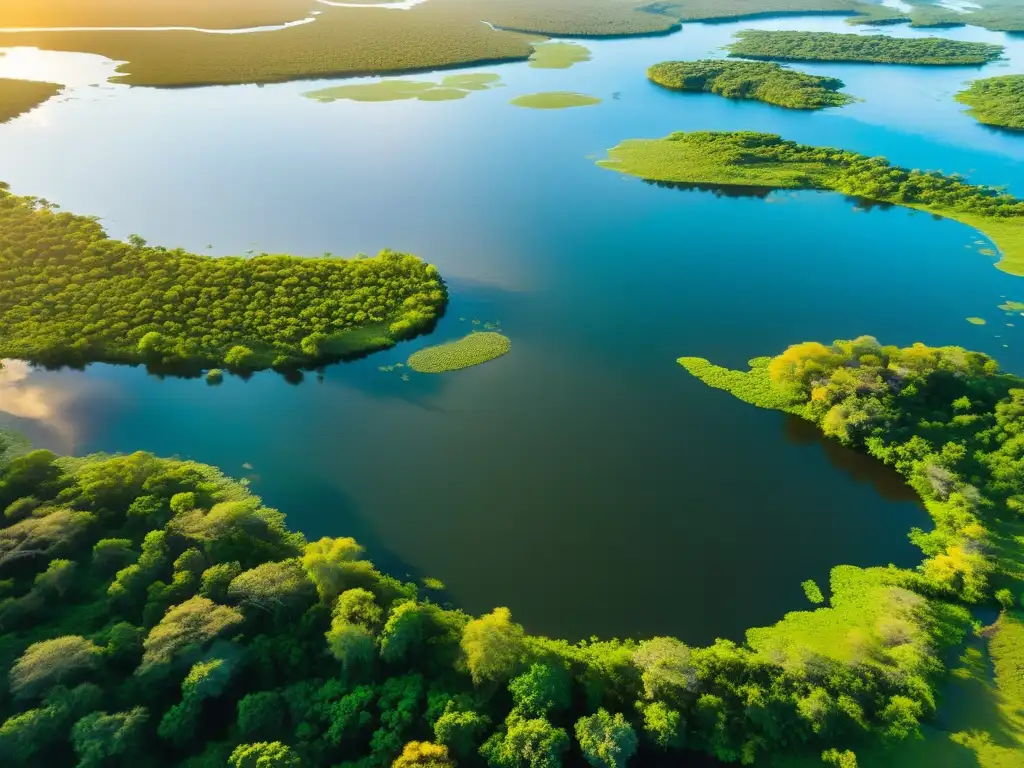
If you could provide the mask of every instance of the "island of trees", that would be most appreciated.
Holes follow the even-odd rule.
[[[647,71],[648,78],[657,85],[676,90],[714,93],[728,98],[757,100],[793,109],[818,109],[848,104],[855,99],[838,91],[845,86],[841,79],[809,75],[775,63],[720,60],[691,61],[665,62],[653,65]]]
[[[659,140],[628,140],[609,150],[609,159],[598,162],[604,167],[653,181],[735,186],[804,189],[826,189],[857,197],[921,209],[968,224],[986,233],[1002,251],[1001,270],[1024,276],[1024,201],[991,187],[968,184],[962,177],[898,168],[879,156],[874,158],[837,149],[800,145],[772,134],[745,132],[679,132]]]
[[[0,123],[6,122],[33,109],[62,91],[64,86],[53,83],[0,78]]]
[[[950,66],[981,65],[1000,58],[1004,49],[1000,45],[935,38],[906,39],[880,35],[843,34],[828,32],[746,30],[737,33],[735,42],[728,46],[729,56],[763,60],[864,62],[900,64]]]
[[[1024,130],[1024,75],[1009,75],[975,80],[967,88],[956,95],[958,101],[971,107],[968,113],[984,124],[1016,130]]]
[[[108,238],[96,219],[58,211],[48,201],[14,195],[4,186],[0,188],[0,357],[15,357],[46,365],[81,364],[96,361],[143,363],[155,369],[195,372],[210,367],[246,370],[308,366],[369,352],[430,329],[446,306],[447,290],[435,268],[412,256],[386,251],[373,258],[303,258],[281,255],[215,258],[148,245],[136,235],[124,242]]]
[[[1003,733],[1024,733],[1024,690],[1020,677],[1020,661],[1024,646],[1024,614],[1018,610],[1024,585],[1024,541],[1021,517],[1024,512],[1024,463],[1020,448],[1024,425],[1024,380],[1001,372],[996,362],[986,355],[956,347],[884,346],[870,336],[828,345],[812,342],[793,345],[778,357],[752,359],[749,371],[731,371],[699,358],[681,358],[679,362],[698,379],[756,406],[785,411],[816,424],[826,436],[875,457],[899,472],[922,499],[935,524],[932,530],[913,529],[911,539],[926,555],[918,568],[835,569],[832,580],[858,579],[855,599],[838,605],[833,595],[831,618],[821,611],[787,616],[773,631],[751,630],[747,642],[762,649],[787,640],[795,647],[837,658],[860,656],[859,633],[890,635],[884,643],[894,652],[919,635],[896,624],[876,623],[877,601],[902,603],[907,615],[941,615],[949,619],[965,607],[999,603],[1004,615],[963,650],[962,660],[973,656],[981,666],[994,665],[996,685],[987,684],[972,703],[968,735],[962,713],[945,734],[931,730],[927,736],[947,752],[972,750],[984,768],[1024,764],[1024,740],[1015,735],[1003,742]],[[923,765],[932,763],[894,759],[881,761],[869,746],[865,765]],[[970,685],[971,675],[961,670],[960,677]]]

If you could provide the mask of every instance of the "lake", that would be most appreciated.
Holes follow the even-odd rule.
[[[586,41],[594,59],[563,70],[533,69],[523,62],[457,71],[499,73],[504,84],[457,101],[317,102],[300,94],[353,81],[326,81],[159,91],[104,84],[114,65],[96,57],[16,51],[0,62],[0,76],[34,75],[75,84],[65,95],[0,129],[0,175],[19,193],[39,195],[77,213],[99,215],[110,233],[216,255],[245,252],[371,253],[385,247],[416,253],[438,266],[451,288],[450,310],[431,336],[291,382],[270,371],[210,388],[202,379],[159,379],[138,368],[93,365],[84,371],[41,371],[15,361],[0,373],[0,422],[26,431],[38,446],[77,453],[145,450],[212,463],[242,478],[309,537],[355,535],[379,564],[399,575],[440,577],[452,603],[475,613],[505,604],[530,631],[566,637],[675,635],[693,644],[728,637],[808,606],[799,583],[810,577],[824,584],[833,564],[913,564],[921,557],[905,538],[911,525],[928,525],[924,511],[894,474],[778,413],[756,410],[696,382],[674,360],[693,354],[734,366],[799,341],[875,335],[885,343],[959,344],[995,355],[1010,370],[1024,374],[1024,325],[996,308],[1007,299],[1024,300],[1024,281],[995,269],[984,237],[963,225],[902,209],[872,208],[835,194],[805,192],[750,196],[658,187],[599,168],[593,162],[621,140],[695,129],[751,129],[890,158],[900,164],[957,173],[1024,194],[1024,137],[978,126],[951,97],[967,79],[1024,71],[1024,39],[971,28],[941,31],[947,37],[1006,43],[1010,60],[976,69],[823,64],[799,68],[842,78],[862,103],[809,115],[751,102],[668,92],[648,83],[643,70],[656,61],[714,56],[739,28],[850,30],[839,16],[687,26],[665,37]],[[512,353],[483,367],[437,376],[380,371],[423,346],[458,337],[494,322],[513,340]],[[513,97],[544,91],[572,91],[599,97],[600,105],[561,110],[524,110],[508,104]],[[906,27],[886,27],[887,34],[923,35]],[[448,72],[406,78],[439,81]]]

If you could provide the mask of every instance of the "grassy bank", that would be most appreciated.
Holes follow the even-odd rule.
[[[408,367],[420,373],[444,373],[482,364],[507,354],[511,348],[511,341],[502,334],[494,332],[474,332],[461,339],[448,343],[427,347],[412,354],[407,361]]]
[[[193,373],[210,366],[246,371],[274,367],[285,368],[327,362],[380,349],[431,328],[447,302],[446,289],[436,270],[416,257],[386,251],[373,259],[301,258],[282,255],[213,258],[149,245],[135,235],[126,242],[110,239],[94,218],[56,212],[46,203],[0,189],[0,355],[48,364],[83,364],[94,361],[142,363],[159,370]]]
[[[893,167],[884,160],[835,149],[799,145],[774,135],[749,132],[717,133],[677,133],[663,139],[626,141],[609,150],[609,158],[598,163],[604,167],[653,181],[801,189],[822,189],[927,211],[970,225],[988,235],[1002,252],[998,267],[1013,274],[1024,275],[1024,202],[992,188],[968,184],[956,177]]]
[[[32,110],[63,90],[63,86],[53,83],[8,79],[0,78],[0,124],[9,121],[22,114]]]
[[[981,65],[997,59],[1002,55],[1003,47],[995,44],[967,42],[938,38],[897,38],[881,35],[840,34],[829,32],[810,32],[746,30],[736,34],[737,41],[728,46],[730,56],[754,59],[796,61],[823,61],[862,62],[942,66]]]
[[[969,87],[956,95],[958,101],[971,107],[967,112],[980,122],[992,126],[1017,130],[1024,130],[1024,75],[1009,75],[976,80],[970,83]]]
[[[805,74],[774,63],[713,60],[686,62],[665,62],[653,65],[647,71],[648,78],[654,83],[673,90],[714,93],[728,98],[756,100],[793,109],[817,109],[844,105],[853,101],[853,97],[838,92],[845,84],[839,79]]]

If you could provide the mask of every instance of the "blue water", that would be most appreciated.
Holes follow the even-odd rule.
[[[1008,369],[1024,373],[1021,328],[995,306],[1006,299],[1024,300],[1024,281],[995,269],[985,238],[966,226],[901,209],[867,210],[840,195],[806,192],[745,199],[658,187],[599,168],[593,161],[620,140],[697,129],[757,129],[805,142],[888,156],[899,164],[961,173],[1024,194],[1024,136],[995,132],[966,117],[951,96],[973,77],[1024,71],[1024,40],[973,29],[943,30],[943,36],[1006,42],[1011,60],[979,68],[817,65],[803,69],[841,77],[862,103],[814,114],[663,90],[646,82],[644,68],[660,60],[712,56],[740,28],[848,29],[840,18],[819,17],[694,26],[667,37],[586,42],[594,59],[567,70],[539,70],[520,63],[465,70],[499,73],[506,85],[453,102],[317,103],[300,95],[339,81],[167,91],[81,83],[63,98],[0,129],[0,174],[16,191],[43,196],[72,211],[98,215],[115,237],[137,232],[150,241],[216,255],[248,251],[345,254],[390,248],[414,252],[435,263],[449,282],[452,306],[432,336],[290,383],[271,372],[209,388],[201,380],[157,379],[136,368],[92,366],[86,371],[38,372],[16,362],[0,374],[0,418],[25,430],[41,445],[77,453],[142,449],[214,463],[241,477],[308,535],[356,535],[379,563],[399,573],[441,578],[453,603],[475,612],[506,604],[530,630],[569,637],[673,634],[695,643],[731,636],[806,606],[799,583],[808,577],[824,582],[832,564],[911,564],[919,558],[904,534],[928,519],[896,477],[776,413],[755,410],[694,381],[674,361],[685,354],[736,366],[797,341],[874,334],[887,343],[960,344],[996,355]],[[378,371],[424,345],[464,335],[476,321],[497,322],[513,341],[512,353],[485,366],[439,377]],[[599,106],[558,111],[521,110],[507,104],[515,95],[567,89],[602,97]]]

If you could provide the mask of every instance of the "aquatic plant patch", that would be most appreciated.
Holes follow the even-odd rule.
[[[552,69],[566,69],[578,63],[589,61],[591,57],[590,50],[579,44],[563,42],[551,42],[537,45],[529,59],[529,66],[533,68]]]
[[[407,366],[420,373],[442,373],[461,369],[485,363],[507,354],[511,348],[511,341],[505,336],[496,332],[474,332],[459,340],[425,348],[414,353],[408,358]]]
[[[447,76],[439,83],[428,81],[415,81],[399,79],[387,79],[376,82],[335,86],[303,93],[304,97],[327,103],[339,100],[347,100],[365,102],[383,102],[415,99],[422,101],[438,101],[462,99],[476,91],[481,91],[501,85],[500,76],[486,73]]]
[[[519,96],[511,100],[511,104],[518,107],[533,109],[548,110],[590,106],[602,103],[600,98],[574,92],[558,91],[556,92],[544,92]]]

